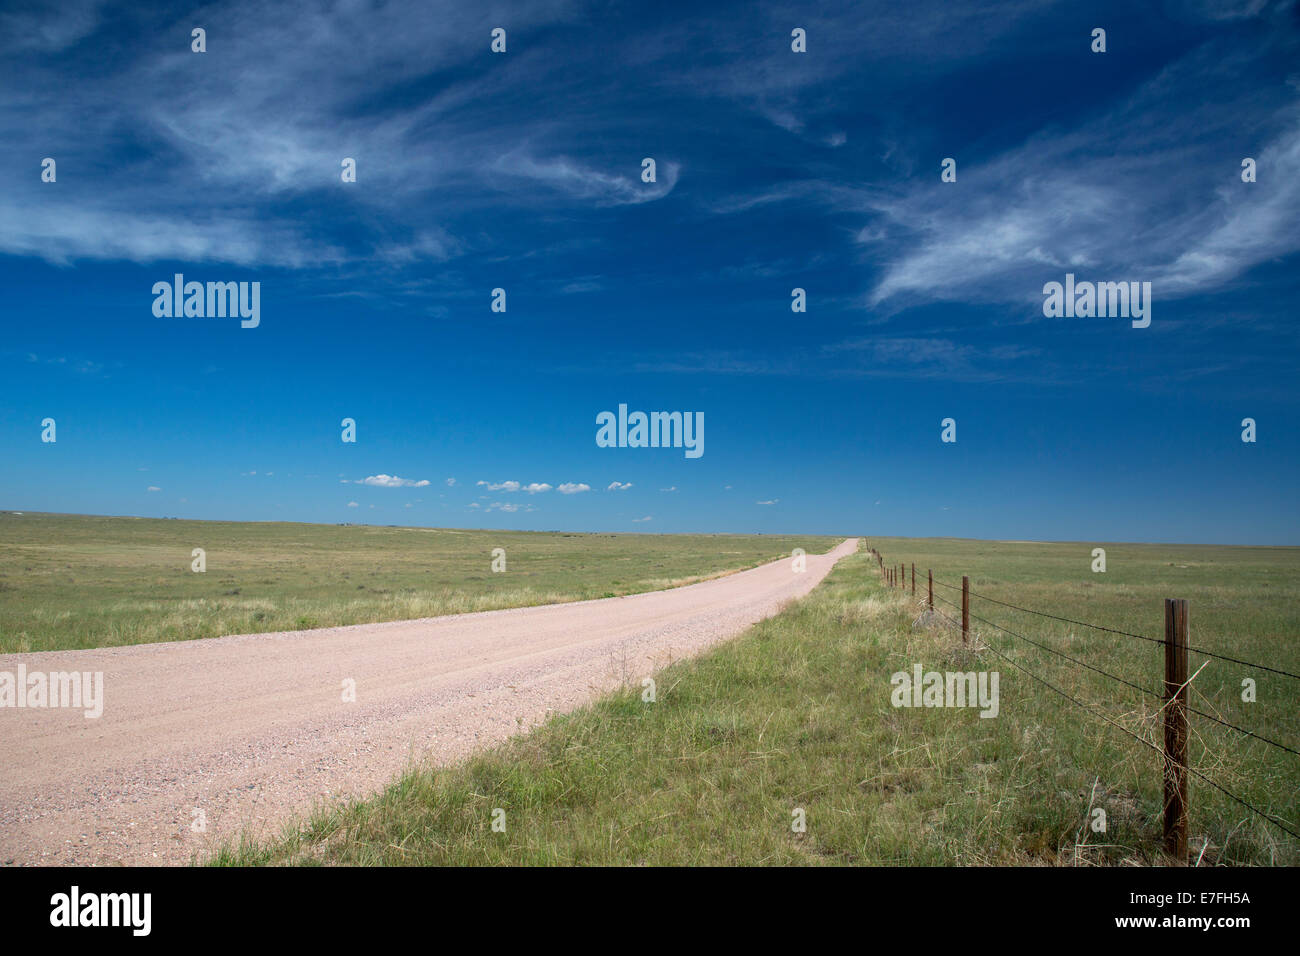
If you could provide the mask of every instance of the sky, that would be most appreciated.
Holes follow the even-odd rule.
[[[861,534],[1063,540],[1300,544],[1296,368],[1300,350],[1300,9],[1279,0],[1126,2],[588,4],[575,2],[118,4],[73,0],[52,5],[0,3],[0,507],[7,510],[543,530]],[[704,413],[704,451],[597,446],[598,413],[628,410]],[[1044,285],[1076,280],[1151,283],[1150,326],[1113,316],[1045,316]],[[155,316],[155,282],[260,282],[260,319]]]

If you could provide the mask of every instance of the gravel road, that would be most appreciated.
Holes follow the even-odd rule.
[[[729,638],[812,590],[838,559],[857,550],[857,539],[848,539],[826,555],[808,555],[806,573],[793,573],[790,558],[686,587],[616,598],[405,621],[93,650],[0,655],[0,672],[103,672],[103,714],[94,719],[74,709],[0,707],[0,864],[181,864],[242,829],[264,836],[319,802],[376,792],[415,761],[449,762],[500,741],[624,683],[639,684],[656,669]],[[348,681],[355,682],[355,701],[344,701]]]

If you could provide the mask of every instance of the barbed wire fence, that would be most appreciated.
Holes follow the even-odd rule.
[[[1188,643],[1188,601],[1179,599],[1165,599],[1165,637],[1158,638],[1025,607],[970,590],[969,576],[962,576],[960,585],[935,579],[933,569],[926,569],[924,583],[926,608],[961,633],[963,644],[970,646],[972,620],[1131,689],[1158,702],[1157,714],[1163,717],[1163,743],[1151,740],[1024,666],[986,640],[982,647],[1093,717],[1118,730],[1160,755],[1163,762],[1164,806],[1163,832],[1165,852],[1182,864],[1188,861],[1189,810],[1188,777],[1193,776],[1293,838],[1300,840],[1300,829],[1227,789],[1188,762],[1189,713],[1291,755],[1300,757],[1300,750],[1265,735],[1240,726],[1189,704],[1189,690],[1196,674],[1188,675],[1188,652],[1300,681],[1299,673],[1218,653]],[[1157,691],[1097,666],[971,611],[971,598],[1026,614],[1164,646],[1165,666],[1163,689]],[[868,546],[884,584],[890,588],[909,589],[909,569],[906,564],[886,564],[882,553]],[[917,593],[916,564],[910,564],[910,593],[914,599]],[[934,592],[936,585],[960,596],[961,604]],[[936,601],[955,612],[951,614],[936,606]]]

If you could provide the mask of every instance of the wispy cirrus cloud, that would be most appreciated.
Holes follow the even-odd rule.
[[[1148,279],[1162,298],[1176,298],[1220,287],[1259,263],[1300,250],[1300,114],[1294,90],[1269,84],[1264,75],[1225,94],[1225,78],[1260,73],[1267,50],[1244,53],[1210,41],[1159,73],[1130,96],[1072,131],[1044,127],[1013,149],[986,161],[958,165],[957,183],[940,185],[937,175],[891,199],[876,194],[864,200],[873,217],[859,236],[866,254],[880,263],[881,275],[866,299],[871,308],[894,300],[1040,301],[1043,282],[1064,272]],[[1247,139],[1241,138],[1240,117],[1248,112],[1247,103],[1255,109],[1273,104]],[[1258,161],[1260,183],[1242,183],[1240,161],[1246,155]],[[1239,142],[1240,155],[1224,154],[1224,141]],[[1181,109],[1189,101],[1199,104],[1194,113]],[[1217,170],[1218,176],[1206,181],[1205,170]],[[1153,125],[1152,114],[1167,118]]]
[[[55,6],[44,7],[34,5],[30,8],[0,12],[0,53],[10,53],[14,51],[33,50],[46,54],[63,50],[90,35],[101,23],[106,0],[68,0]]]
[[[657,184],[639,182],[639,156],[612,167],[604,159],[571,155],[561,148],[580,119],[559,113],[515,112],[507,124],[482,103],[513,102],[520,88],[549,81],[574,84],[542,50],[522,48],[495,59],[486,54],[485,12],[454,3],[321,6],[305,1],[266,7],[248,0],[226,4],[207,23],[208,53],[190,51],[191,20],[136,23],[141,15],[119,3],[64,4],[58,17],[24,13],[0,14],[0,47],[30,81],[0,96],[0,158],[24,165],[52,152],[59,163],[59,183],[7,191],[0,203],[0,253],[39,257],[60,264],[86,259],[154,262],[167,259],[300,269],[333,267],[363,260],[394,268],[461,257],[469,232],[482,241],[482,204],[552,203],[641,204],[665,197],[675,186],[681,164],[663,156]],[[578,5],[564,0],[532,0],[496,14],[517,35],[572,19]],[[112,44],[118,55],[95,58],[94,68],[45,55],[80,43]],[[357,160],[357,183],[344,186],[338,178],[343,157]],[[431,82],[429,63],[457,74],[456,82]],[[112,158],[125,152],[132,156],[129,174]],[[36,124],[43,131],[39,147],[26,142]],[[55,99],[31,91],[58,87]],[[123,35],[100,35],[119,26]]]
[[[1035,359],[1042,353],[1038,347],[1012,343],[988,346],[981,346],[958,342],[945,337],[874,337],[848,340],[825,347],[823,354],[853,359],[851,364],[838,366],[838,374],[888,377],[937,378],[954,381],[992,381],[1020,377],[1022,360]]]
[[[513,152],[500,158],[492,167],[495,171],[508,177],[522,178],[559,192],[573,199],[593,203],[598,206],[638,204],[661,199],[670,193],[676,184],[681,170],[681,163],[670,161],[656,162],[656,182],[643,183],[637,173],[639,165],[623,174],[605,172],[567,157],[539,159],[531,155]]]

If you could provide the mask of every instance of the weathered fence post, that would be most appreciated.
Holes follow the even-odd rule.
[[[969,624],[969,580],[968,576],[963,575],[962,580],[962,638],[964,644],[968,642]]]
[[[933,579],[932,568],[927,571],[928,577],[928,607],[933,610]]]
[[[1187,648],[1188,606],[1186,599],[1166,599],[1165,604],[1165,688],[1166,701],[1164,727],[1164,850],[1180,865],[1186,865],[1188,858],[1188,768],[1187,700],[1188,660]]]
[[[911,593],[914,598],[916,590],[915,570],[915,565],[913,562],[911,565]]]

